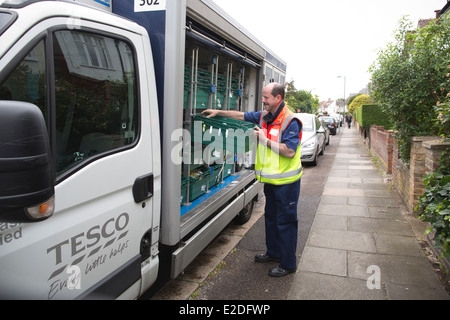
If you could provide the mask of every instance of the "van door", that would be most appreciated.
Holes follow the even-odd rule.
[[[13,224],[0,221],[0,298],[70,299],[75,298],[116,298],[132,285],[139,286],[141,275],[141,263],[150,256],[150,248],[140,243],[148,244],[152,233],[152,211],[155,205],[152,198],[153,178],[151,125],[142,122],[156,116],[149,114],[148,103],[154,103],[156,109],[156,97],[148,98],[154,92],[146,81],[145,69],[139,70],[139,65],[145,65],[143,40],[141,35],[97,23],[80,20],[75,28],[68,28],[67,18],[52,18],[41,22],[32,28],[16,43],[2,59],[0,73],[1,99],[31,102],[39,107],[45,116],[51,141],[55,171],[55,213],[50,219],[34,224]]]

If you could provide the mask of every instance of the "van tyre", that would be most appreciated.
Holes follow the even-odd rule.
[[[254,199],[251,201],[245,206],[244,207],[234,219],[234,222],[239,225],[243,225],[249,221],[252,215],[255,199]]]

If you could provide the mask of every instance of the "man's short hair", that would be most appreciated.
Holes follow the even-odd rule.
[[[285,91],[284,86],[280,85],[282,84],[275,83],[273,84],[272,95],[275,97],[279,95],[280,95],[283,100],[284,100],[285,96]]]

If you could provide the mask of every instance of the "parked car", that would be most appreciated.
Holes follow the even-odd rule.
[[[323,119],[319,118],[319,123],[320,121],[321,125],[325,132],[325,139],[326,145],[329,145],[330,143],[330,138],[331,134],[330,130]]]
[[[301,145],[302,143],[302,150],[301,148],[302,155],[301,159],[303,163],[312,163],[313,165],[317,165],[319,156],[324,154],[326,143],[326,129],[322,125],[318,118],[314,114],[300,113],[296,113],[295,116],[301,120],[303,125],[302,138]]]
[[[331,116],[334,118],[337,124],[337,127],[342,127],[343,123],[343,120],[341,115],[339,114],[332,114]]]
[[[332,117],[324,117],[321,119],[323,119],[330,131],[332,135],[336,135],[337,131],[337,125],[336,120]]]

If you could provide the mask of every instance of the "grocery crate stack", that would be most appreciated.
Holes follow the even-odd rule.
[[[229,99],[226,99],[227,91],[227,78],[220,74],[217,77],[217,84],[213,84],[215,80],[209,70],[197,69],[197,89],[194,93],[196,96],[196,102],[194,107],[198,110],[210,108],[226,108],[230,110],[236,110],[238,106],[238,100],[241,94],[239,78],[231,78],[231,86],[229,95]],[[186,109],[188,94],[191,88],[192,68],[189,66],[185,66],[184,71],[184,105]],[[209,101],[211,96],[213,100]],[[228,106],[224,106],[226,102]]]
[[[235,167],[237,155],[246,153],[250,151],[255,147],[251,138],[254,125],[247,122],[221,117],[208,118],[200,115],[195,115],[192,120],[191,140],[191,162],[188,167],[189,169],[189,179],[183,175],[180,204],[182,205],[193,201],[200,197],[219,184],[231,175],[235,174]],[[186,196],[189,192],[189,198]]]

